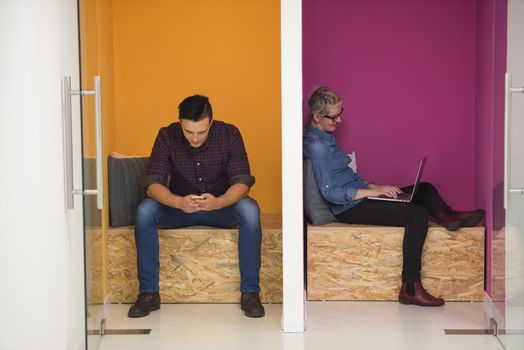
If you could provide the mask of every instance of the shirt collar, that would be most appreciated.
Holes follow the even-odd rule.
[[[334,141],[335,138],[334,137],[332,134],[314,127],[309,123],[308,123],[306,127],[306,130],[314,135],[316,135],[322,139],[323,139],[327,141]]]

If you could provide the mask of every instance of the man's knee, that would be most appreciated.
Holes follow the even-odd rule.
[[[250,221],[254,221],[258,222],[260,219],[260,209],[257,202],[253,199],[249,197],[245,197],[234,205],[234,210],[239,220],[241,219],[245,219]]]
[[[138,223],[146,221],[153,219],[156,221],[158,220],[158,217],[162,208],[162,205],[156,201],[150,198],[146,198],[141,201],[137,209],[135,222]]]

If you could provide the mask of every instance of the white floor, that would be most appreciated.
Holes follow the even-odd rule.
[[[489,328],[489,322],[486,318],[483,303],[448,303],[442,308],[424,308],[404,305],[394,302],[307,302],[307,331],[302,334],[283,334],[280,329],[281,305],[265,305],[266,317],[258,319],[250,319],[243,316],[237,304],[163,304],[161,310],[153,312],[150,316],[139,319],[131,319],[126,316],[129,305],[106,305],[107,329],[123,329],[152,328],[150,335],[107,335],[102,338],[99,349],[103,350],[184,349],[245,350],[268,349],[299,350],[358,349],[419,350],[428,349],[463,350],[502,349],[497,339],[490,335],[444,335],[444,329],[480,329]]]

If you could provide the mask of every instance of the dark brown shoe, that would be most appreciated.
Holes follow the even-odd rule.
[[[450,231],[455,231],[462,227],[472,227],[477,225],[484,219],[485,215],[485,211],[482,209],[477,209],[479,210],[460,212],[453,212],[453,214],[447,214],[443,212],[439,213],[435,219],[436,219],[438,223],[446,227]]]
[[[457,213],[453,216],[461,221],[460,227],[472,227],[476,226],[484,219],[485,215],[485,211],[482,209],[478,209],[478,210],[462,212],[454,212]]]
[[[261,303],[260,298],[258,293],[241,293],[241,298],[240,302],[241,304],[241,308],[246,316],[254,318],[262,317],[266,314],[264,308]]]
[[[447,228],[447,230],[451,231],[455,231],[459,229],[461,225],[461,220],[452,215],[445,214],[444,212],[440,212],[435,218],[438,223],[443,226]]]
[[[420,282],[414,282],[413,285],[413,290],[408,293],[408,283],[402,283],[398,298],[399,302],[403,304],[412,304],[420,306],[431,307],[443,306],[445,302],[444,299],[435,297],[430,294],[425,290]]]
[[[128,312],[128,317],[133,318],[138,318],[143,317],[149,315],[151,311],[160,310],[160,298],[159,293],[140,293],[137,300],[133,306],[132,305]]]

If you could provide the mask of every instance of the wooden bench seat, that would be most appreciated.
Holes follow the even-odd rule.
[[[237,238],[238,229],[223,229],[199,226],[177,229],[159,229],[160,249],[160,291],[162,302],[183,303],[238,303],[240,296],[239,287],[240,279],[238,263]],[[134,237],[134,227],[108,228],[108,286],[112,303],[135,302],[138,293],[138,285],[136,267],[136,251]],[[281,217],[277,215],[262,215],[262,240],[260,282],[261,290],[261,298],[263,302],[282,302],[282,232]]]
[[[403,228],[391,227],[351,225],[337,223],[328,225],[307,227],[307,300],[396,300],[400,284]],[[160,246],[160,285],[162,301],[177,303],[237,303],[239,299],[239,280],[237,242],[237,229],[222,229],[199,226],[179,229],[159,230]],[[424,246],[422,277],[424,285],[431,293],[444,297],[448,301],[482,301],[484,296],[484,227],[464,228],[452,234],[441,226],[431,226]],[[109,228],[107,252],[107,280],[112,303],[134,302],[138,293],[138,283],[136,273],[136,254],[133,227]],[[263,226],[261,280],[261,298],[263,302],[282,303],[282,240],[281,217],[277,215],[264,215],[261,220]]]
[[[323,226],[307,226],[307,300],[397,300],[401,279],[403,228],[393,227],[351,225],[336,223]],[[444,227],[433,225],[429,229],[423,252],[422,263],[422,281],[426,289],[432,294],[443,297],[446,301],[482,301],[484,296],[484,227],[464,228],[454,232],[449,232]]]

